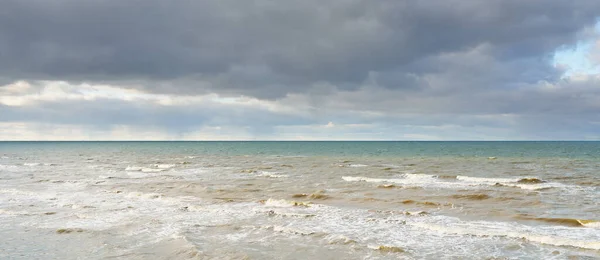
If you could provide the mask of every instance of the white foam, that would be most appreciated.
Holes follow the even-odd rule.
[[[15,165],[4,165],[0,164],[0,169],[14,169],[19,167]]]
[[[477,177],[461,176],[457,176],[456,179],[462,181],[472,183],[493,185],[497,183],[506,183],[517,182],[521,179],[517,178],[491,178]]]
[[[356,246],[375,245],[393,245],[423,257],[422,252],[428,252],[433,254],[437,257],[445,255],[455,257],[462,257],[503,253],[504,247],[520,243],[521,238],[531,242],[535,247],[526,252],[519,252],[520,257],[548,254],[556,249],[549,247],[541,247],[541,244],[582,248],[597,250],[600,245],[600,234],[591,230],[586,231],[579,228],[547,226],[528,226],[510,222],[464,221],[453,217],[419,214],[422,212],[410,212],[413,214],[391,214],[384,212],[377,212],[338,208],[324,205],[317,208],[301,208],[291,207],[289,201],[281,200],[270,200],[265,206],[276,204],[282,207],[274,213],[280,215],[288,211],[294,212],[300,210],[310,211],[314,216],[299,220],[282,218],[270,219],[277,222],[266,227],[276,232],[295,235],[327,234],[322,237],[326,243],[341,244],[347,244],[351,243]],[[449,247],[456,248],[451,252],[447,251]],[[372,230],[366,234],[364,230]],[[428,256],[435,258],[432,254]]]
[[[271,199],[271,198],[264,202],[265,206],[274,207],[290,207],[294,206],[294,202],[281,199],[282,200]]]
[[[524,184],[504,183],[500,183],[503,185],[513,187],[517,187],[521,189],[528,190],[539,190],[551,188],[570,188],[568,187],[570,186],[559,183],[548,183],[528,184]]]
[[[131,192],[126,195],[127,198],[134,198],[153,199],[159,199],[163,197],[163,195],[158,193],[147,193],[135,192]]]
[[[352,167],[356,167],[354,168],[363,167],[368,167],[368,165],[362,164],[351,164],[347,166]]]
[[[265,206],[274,207],[285,207],[304,206],[313,206],[314,204],[306,202],[302,202],[290,201],[282,199],[278,200],[269,198],[264,204]]]
[[[168,168],[152,168],[136,166],[129,166],[127,167],[126,167],[125,171],[138,171],[146,173],[156,172],[160,172],[165,170]]]
[[[452,179],[440,179],[437,175],[419,174],[411,174],[407,173],[400,176],[402,178],[374,178],[358,176],[343,176],[342,179],[349,182],[391,183],[411,186],[437,188],[453,189],[460,188],[468,189],[476,188],[479,186],[495,186],[496,184],[500,184],[504,186],[514,187],[526,190],[538,190],[550,188],[574,188],[560,183],[553,183],[547,182],[531,184],[529,183],[519,183],[520,180],[525,178],[490,178],[463,176],[457,176],[456,180]]]
[[[372,178],[356,176],[343,176],[342,179],[349,182],[372,182],[376,183],[383,182],[400,182],[403,180],[397,179],[390,179]]]
[[[565,188],[569,186],[559,183],[544,182],[540,183],[519,183],[520,180],[525,179],[538,179],[535,177],[507,178],[487,178],[477,177],[461,176],[457,176],[457,180],[462,181],[471,185],[493,185],[500,184],[506,186],[515,187],[526,190],[538,190],[550,188]]]
[[[523,232],[523,229],[516,226],[509,226],[505,223],[483,222],[476,222],[479,224],[487,224],[486,228],[481,228],[481,225],[469,225],[469,223],[445,223],[445,225],[421,222],[408,223],[408,224],[414,226],[447,234],[470,235],[484,237],[492,236],[499,237],[506,237],[514,239],[525,239],[529,241],[544,244],[558,246],[569,246],[587,249],[600,250],[600,240],[593,241],[574,239],[562,236],[556,235],[540,234],[535,232],[530,229],[529,232]],[[522,231],[512,231],[520,229]],[[576,232],[574,229],[572,232]]]
[[[40,163],[25,163],[22,165],[27,166],[31,166],[29,167],[34,166],[38,166],[42,164]]]
[[[580,222],[583,226],[593,228],[600,228],[600,221],[592,221],[594,222],[590,222],[584,223],[586,222]]]
[[[176,166],[175,164],[154,164],[153,167],[160,169],[168,169],[172,168]]]
[[[272,178],[285,178],[289,175],[279,174],[275,172],[259,171],[258,174],[259,172],[258,176],[262,176]]]
[[[405,179],[422,180],[427,180],[436,179],[437,177],[436,175],[422,174],[412,174],[408,173],[402,175]]]
[[[143,167],[135,166],[129,166],[127,167],[126,167],[125,171],[140,171],[144,168]]]
[[[273,212],[274,215],[284,217],[302,218],[307,218],[316,216],[314,214],[300,213],[281,212]]]

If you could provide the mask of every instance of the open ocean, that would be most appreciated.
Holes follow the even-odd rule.
[[[600,142],[0,142],[0,259],[600,259]]]

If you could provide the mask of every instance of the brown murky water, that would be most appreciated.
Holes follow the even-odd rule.
[[[93,150],[66,150],[53,154],[20,151],[5,154],[0,161],[0,228],[7,242],[0,244],[0,258],[93,259],[458,259],[591,259],[600,257],[600,163],[596,160],[556,157],[385,156],[318,155],[310,156],[240,155],[221,154],[199,155],[183,151],[131,153],[97,152]]]

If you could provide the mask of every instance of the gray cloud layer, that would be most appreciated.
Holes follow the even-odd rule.
[[[446,65],[436,62],[441,54],[465,51],[483,44],[488,45],[490,58],[499,63],[515,66],[523,59],[530,59],[526,67],[543,68],[532,75],[515,75],[525,77],[552,77],[552,72],[545,68],[549,53],[563,44],[572,43],[577,32],[587,25],[592,25],[600,11],[600,2],[589,0],[568,1],[558,0],[500,0],[484,1],[444,0],[426,1],[406,0],[368,1],[352,0],[312,1],[252,1],[212,0],[202,1],[113,0],[101,1],[58,0],[3,0],[0,15],[0,76],[15,78],[90,80],[160,80],[191,79],[177,84],[153,84],[157,90],[165,92],[194,93],[208,86],[193,82],[206,81],[212,91],[229,88],[242,93],[268,97],[281,96],[290,91],[301,92],[311,83],[325,81],[334,83],[339,87],[354,88],[366,79],[370,72],[379,72],[378,83],[390,88],[406,88],[415,84],[415,76],[443,71]],[[461,60],[445,60],[450,64],[465,62]]]
[[[215,104],[206,104],[175,109],[143,103],[135,104],[113,100],[67,103],[43,102],[31,107],[0,107],[0,121],[27,121],[59,123],[165,125],[172,129],[184,129],[206,124],[253,125],[261,131],[270,132],[269,126],[327,123],[332,118],[349,123],[364,123],[397,126],[402,124],[429,125],[493,126],[499,124],[477,116],[507,114],[516,115],[511,130],[535,132],[550,128],[558,129],[561,138],[574,128],[585,134],[592,134],[597,130],[600,96],[597,78],[575,83],[560,78],[564,72],[551,65],[552,55],[557,48],[574,43],[587,33],[586,29],[594,25],[600,10],[600,0],[491,0],[487,1],[453,0],[381,0],[330,0],[250,1],[216,0],[191,1],[127,0],[0,0],[0,86],[16,80],[63,80],[73,82],[107,82],[156,93],[183,95],[217,93],[227,96],[244,95],[311,107],[309,117],[292,117],[271,112],[233,109]],[[74,106],[82,108],[75,117],[68,108]],[[556,90],[546,90],[539,86],[546,83],[555,86]],[[298,100],[284,98],[295,95],[302,97]]]

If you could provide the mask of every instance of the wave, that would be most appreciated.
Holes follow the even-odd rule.
[[[396,215],[415,216],[424,216],[429,215],[429,213],[425,211],[406,211],[388,210],[370,210],[367,212],[374,213],[389,215]]]
[[[409,186],[440,188],[466,188],[480,186],[500,186],[513,187],[528,190],[542,190],[554,188],[565,188],[570,187],[564,184],[548,182],[534,177],[522,178],[491,178],[481,177],[459,176],[441,176],[425,174],[414,174],[408,173],[399,176],[399,178],[376,178],[357,176],[343,176],[342,179],[349,182],[365,182],[376,183],[399,184]]]
[[[279,174],[275,172],[259,171],[255,172],[259,174],[257,175],[260,176],[271,178],[286,178],[290,176],[283,174]]]
[[[370,246],[371,249],[379,251],[383,253],[404,253],[407,251],[399,247],[395,246],[379,245],[381,246]]]
[[[399,188],[400,187],[393,184],[384,184],[383,185],[379,185],[376,187],[380,188],[389,189],[395,188]]]
[[[310,207],[314,205],[310,202],[305,202],[291,201],[280,199],[282,200],[271,199],[271,198],[265,201],[259,201],[262,203],[266,206],[275,207]]]
[[[459,180],[467,182],[485,184],[506,183],[516,183],[521,179],[517,178],[495,178],[479,177],[461,176],[457,176],[457,180]]]
[[[265,213],[270,216],[282,217],[301,218],[309,218],[317,216],[314,214],[296,213],[281,212],[277,212],[273,210],[270,210]]]
[[[583,226],[587,227],[600,228],[600,221],[592,220],[579,220],[578,218],[578,222],[582,224]]]
[[[503,237],[515,239],[523,239],[532,242],[555,246],[567,246],[595,250],[600,250],[600,241],[593,241],[577,239],[555,235],[539,234],[531,232],[525,232],[528,230],[514,231],[508,227],[501,228],[495,227],[492,222],[489,222],[490,226],[483,229],[468,225],[444,225],[422,222],[414,222],[407,224],[417,227],[433,231],[450,234],[485,237]]]
[[[588,181],[580,181],[576,182],[576,184],[584,186],[600,186],[600,180],[590,180]]]
[[[284,233],[296,235],[306,236],[319,235],[323,236],[327,234],[324,234],[312,231],[307,231],[299,229],[286,226],[281,226],[276,225],[272,226],[263,226],[262,228],[269,230],[271,230],[275,232]]]
[[[43,163],[35,162],[33,163],[23,163],[23,166],[35,167],[36,166],[55,166],[58,164],[50,163]]]
[[[547,182],[536,178],[524,178],[519,180],[518,179],[517,183],[522,183],[533,184],[543,183]]]
[[[381,179],[377,178],[359,177],[347,176],[343,176],[342,179],[349,182],[362,182],[360,181],[369,182],[376,182],[374,183],[383,182],[396,182],[399,180],[395,179]]]
[[[153,167],[159,169],[168,169],[172,168],[176,166],[175,164],[154,164]]]
[[[135,192],[131,192],[125,195],[128,198],[135,198],[152,199],[159,199],[163,198],[163,195],[158,193],[149,193]]]
[[[41,165],[41,163],[23,163],[24,166],[37,166]]]
[[[541,190],[545,189],[566,187],[566,185],[559,183],[550,183],[537,178],[494,178],[477,177],[461,176],[457,176],[457,180],[458,180],[475,185],[491,185],[504,186],[515,187],[527,190]]]
[[[464,221],[457,218],[426,213],[422,211],[413,212],[388,210],[369,210],[361,213],[357,211],[323,205],[319,208],[295,209],[292,201],[278,200],[272,200],[265,201],[265,206],[274,204],[282,208],[266,207],[268,216],[285,218],[289,217],[294,218],[293,222],[272,224],[263,228],[276,232],[304,236],[319,236],[324,233],[328,235],[324,239],[329,243],[355,245],[369,244],[369,248],[380,251],[389,253],[402,251],[390,247],[395,247],[410,253],[418,252],[419,249],[430,248],[418,242],[405,239],[409,237],[417,239],[425,237],[438,238],[442,241],[450,237],[464,241],[472,241],[473,237],[478,237],[476,242],[489,241],[499,241],[504,244],[509,244],[514,242],[527,241],[533,244],[540,244],[563,247],[574,247],[583,249],[600,250],[600,241],[597,233],[590,230],[568,227],[538,226],[530,226],[509,222],[473,221]],[[376,227],[385,231],[371,240],[360,239],[363,232]]]
[[[327,239],[327,243],[331,245],[335,244],[346,245],[355,244],[359,243],[355,240],[343,235],[330,235],[325,239]]]
[[[452,195],[451,198],[457,199],[476,200],[485,200],[491,198],[489,195],[485,194],[466,194],[462,195],[456,194],[458,195]]]
[[[436,202],[423,201],[405,200],[400,203],[405,204],[413,204],[429,206],[433,206],[437,207],[442,205],[441,204]]]
[[[541,222],[554,224],[566,226],[577,227],[589,227],[600,228],[600,221],[592,220],[588,220],[569,218],[546,218],[536,217],[520,216],[516,216],[517,219],[537,221]]]
[[[368,165],[362,164],[351,164],[347,166],[350,167],[356,167],[354,168],[363,167],[368,167]]]
[[[241,173],[256,174],[256,176],[260,176],[272,178],[285,178],[290,176],[283,174],[279,174],[279,172],[275,172],[263,171],[265,170],[272,169],[272,167],[260,167],[256,169],[244,169],[239,172]]]
[[[442,179],[457,179],[458,176],[454,175],[440,175],[438,176],[437,177],[437,178]]]
[[[129,166],[125,168],[125,171],[136,171],[148,173],[155,172],[161,172],[166,170],[166,168],[153,168],[134,166]]]
[[[308,198],[318,200],[323,200],[330,199],[331,197],[327,195],[320,193],[306,194],[302,193],[300,194],[296,194],[292,195],[292,198]]]

